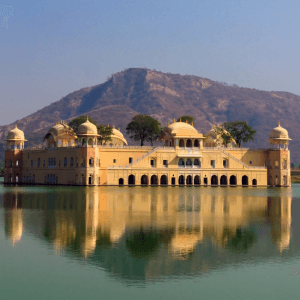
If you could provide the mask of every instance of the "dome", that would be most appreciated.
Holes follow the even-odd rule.
[[[288,135],[288,131],[282,127],[280,126],[280,122],[278,122],[278,126],[273,129],[270,134],[270,139],[281,139],[290,140]]]
[[[45,134],[44,140],[48,139],[51,135],[53,136],[54,140],[57,140],[59,136],[64,135],[66,135],[72,138],[77,138],[75,133],[74,130],[63,121],[61,121],[58,123],[50,128],[46,135]]]
[[[171,133],[176,133],[180,131],[184,131],[188,133],[189,132],[193,134],[198,134],[198,132],[193,126],[188,123],[182,122],[175,122],[171,124],[167,127],[171,130]]]
[[[76,134],[80,135],[98,136],[98,131],[96,126],[87,119],[87,121],[83,123],[79,126],[78,133]]]
[[[122,133],[118,130],[114,128],[113,127],[111,138],[115,138],[119,140],[120,140],[127,145],[128,144]]]
[[[24,133],[23,131],[17,128],[17,125],[15,125],[15,128],[9,131],[7,136],[7,140],[25,140]]]

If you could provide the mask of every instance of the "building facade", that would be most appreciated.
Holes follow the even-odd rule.
[[[290,186],[291,182],[290,173],[290,153],[288,149],[289,138],[287,130],[279,125],[270,132],[270,148],[262,149],[237,148],[234,141],[226,147],[222,146],[222,139],[218,133],[217,127],[213,127],[206,135],[198,132],[192,125],[182,122],[176,122],[169,124],[160,138],[162,146],[128,146],[126,140],[121,132],[114,128],[111,140],[107,145],[100,145],[96,126],[88,121],[82,124],[76,134],[65,122],[61,121],[51,128],[44,137],[44,147],[38,148],[24,148],[25,141],[24,132],[16,127],[9,132],[7,138],[7,149],[5,153],[5,183],[18,184],[86,185],[127,185],[172,186],[182,185],[197,186],[201,185],[228,186]]]

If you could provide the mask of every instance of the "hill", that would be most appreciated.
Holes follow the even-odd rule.
[[[24,130],[29,146],[40,144],[44,135],[51,126],[61,119],[69,121],[75,117],[84,114],[90,115],[99,123],[114,125],[120,128],[125,135],[125,128],[133,116],[139,113],[148,114],[160,121],[164,125],[185,114],[195,116],[195,126],[200,132],[205,133],[210,129],[213,124],[237,120],[244,120],[257,131],[255,139],[251,146],[260,148],[269,146],[268,136],[272,128],[276,127],[280,119],[281,125],[289,131],[290,138],[294,140],[290,142],[291,158],[293,162],[300,162],[299,142],[297,138],[298,134],[297,129],[300,125],[299,115],[300,111],[300,96],[285,92],[271,92],[239,87],[235,85],[231,86],[208,79],[190,75],[173,74],[138,68],[131,68],[115,74],[104,83],[95,86],[80,89],[22,119],[5,126],[0,126],[0,161],[3,160],[3,146],[7,133],[16,123],[20,129]]]

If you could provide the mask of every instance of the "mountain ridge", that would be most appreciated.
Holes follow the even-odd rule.
[[[0,126],[0,160],[3,160],[3,146],[8,132],[16,123],[20,129],[24,130],[25,135],[28,140],[27,145],[32,146],[40,144],[42,136],[58,121],[62,119],[68,122],[77,116],[88,114],[99,123],[114,125],[120,127],[125,136],[125,128],[133,116],[139,113],[148,114],[160,121],[165,126],[182,115],[192,115],[195,119],[195,127],[204,134],[210,129],[213,124],[237,120],[244,120],[257,131],[255,141],[250,146],[263,148],[269,146],[269,132],[281,121],[282,126],[288,130],[290,136],[293,140],[290,145],[292,161],[300,162],[300,153],[296,153],[299,146],[297,139],[297,128],[300,124],[298,117],[300,110],[300,96],[285,91],[265,91],[235,86],[231,86],[202,77],[191,75],[183,75],[167,73],[141,68],[130,68],[112,75],[106,82],[89,87],[85,87],[71,93],[57,101],[11,124]]]

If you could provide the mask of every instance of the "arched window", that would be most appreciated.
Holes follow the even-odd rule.
[[[67,158],[65,156],[64,161],[64,167],[67,167]]]
[[[33,174],[32,178],[32,182],[35,183],[35,174]]]
[[[123,185],[124,183],[124,179],[123,178],[119,178],[119,185]],[[100,180],[100,177],[99,178]],[[100,183],[99,182],[99,184],[100,184]]]
[[[200,160],[197,158],[194,160],[194,165],[196,168],[200,168],[201,166]]]
[[[186,162],[186,166],[192,167],[193,163],[192,165],[192,161],[189,157]]]
[[[197,138],[194,142],[194,147],[200,147],[199,139],[198,141]]]
[[[183,158],[180,158],[178,162],[178,166],[183,167],[184,167],[185,163]]]
[[[184,141],[185,140],[181,139],[179,141],[179,147],[183,148],[184,146]]]
[[[187,147],[191,148],[193,146],[192,141],[191,139],[188,139],[186,144],[186,148]]]
[[[255,179],[252,180],[252,185],[255,186],[257,186],[257,180]]]
[[[147,175],[143,175],[141,178],[141,185],[148,185],[148,176]]]
[[[70,162],[70,166],[73,167],[74,161],[73,157],[71,157]]]

